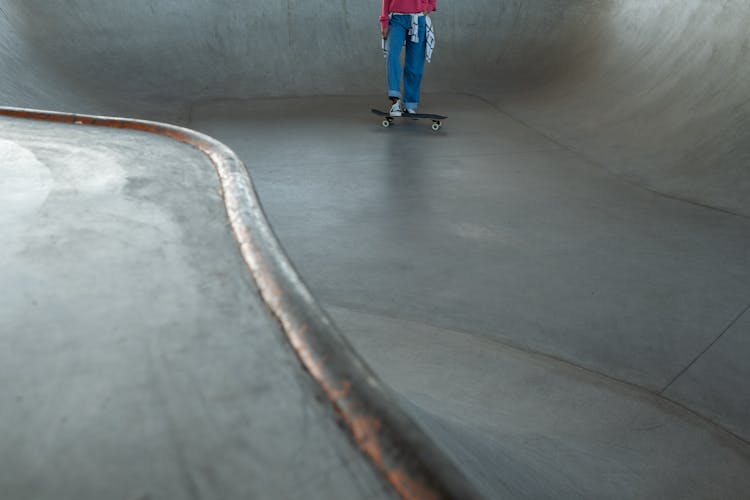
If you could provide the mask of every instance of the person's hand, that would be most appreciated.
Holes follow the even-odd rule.
[[[389,26],[383,27],[381,25],[381,34],[383,39],[387,39],[388,38],[389,30]]]
[[[423,15],[427,16],[428,15],[429,15],[431,11],[427,10],[425,10],[424,12],[423,10]]]

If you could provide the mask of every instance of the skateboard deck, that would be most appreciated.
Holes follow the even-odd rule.
[[[382,125],[386,128],[390,127],[393,121],[397,119],[410,119],[414,120],[423,119],[428,119],[433,121],[432,130],[437,131],[442,127],[442,120],[447,119],[447,116],[432,114],[419,113],[411,114],[404,112],[402,116],[393,116],[383,111],[375,109],[371,109],[372,113],[377,115],[383,117]]]

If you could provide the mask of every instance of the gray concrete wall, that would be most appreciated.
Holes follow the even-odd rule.
[[[562,144],[589,157],[593,162],[646,187],[680,198],[716,207],[746,216],[750,215],[750,90],[746,83],[750,75],[750,31],[750,4],[740,0],[716,1],[694,0],[620,0],[611,3],[607,23],[602,23],[585,37],[556,70],[526,92],[497,94],[493,101],[510,114],[535,128],[548,134]]]
[[[741,0],[716,1],[704,0],[549,0],[530,2],[503,0],[468,0],[460,2],[440,2],[435,18],[439,39],[435,61],[428,69],[425,90],[436,92],[468,92],[482,95],[506,111],[613,172],[658,191],[750,216],[750,140],[747,123],[750,112],[749,70],[750,6]],[[65,2],[0,0],[0,99],[4,104],[43,107],[82,112],[113,112],[144,117],[157,101],[162,107],[171,103],[221,98],[334,94],[381,93],[384,79],[376,22],[380,1],[344,0],[329,2],[198,1],[133,0],[128,2],[77,0]]]
[[[3,71],[2,83],[17,82],[19,63],[25,76],[38,84],[20,94],[12,88],[6,97],[43,97],[50,91],[42,81],[55,74],[55,93],[62,85],[73,94],[92,93],[106,98],[122,94],[161,98],[242,97],[364,93],[381,92],[384,79],[377,20],[381,6],[379,0],[341,0],[333,2],[308,2],[301,0],[274,2],[227,0],[208,2],[197,0],[132,0],[127,2],[79,0],[57,3],[40,0],[15,1],[3,0],[0,5],[4,23],[12,28],[3,30],[1,66],[15,71]],[[474,88],[477,82],[493,83],[500,75],[522,73],[525,77],[558,63],[573,41],[583,37],[582,29],[605,22],[606,2],[574,0],[567,2],[534,2],[533,9],[518,1],[473,0],[459,3],[441,2],[435,18],[438,27],[439,47],[428,85],[434,90]]]
[[[461,93],[473,94],[519,123],[542,133],[564,149],[638,185],[685,200],[730,212],[744,219],[750,216],[750,141],[747,124],[750,113],[749,87],[750,5],[743,0],[513,0],[440,0],[435,19],[440,39],[434,62],[428,69],[426,90],[451,96]],[[383,92],[384,75],[377,30],[379,0],[340,0],[335,2],[199,0],[69,0],[65,2],[0,0],[0,104],[72,111],[158,118],[171,113],[179,122],[193,103],[219,111],[212,99],[248,99],[274,96],[373,95]],[[748,409],[743,400],[727,405],[693,396],[716,393],[721,386],[742,389],[745,352],[742,333],[749,327],[744,319],[731,328],[739,334],[717,344],[714,355],[698,362],[666,394],[718,422],[728,415],[745,415]],[[716,366],[736,367],[726,379],[710,379]],[[727,235],[742,225],[727,225]],[[705,384],[700,392],[691,387]]]

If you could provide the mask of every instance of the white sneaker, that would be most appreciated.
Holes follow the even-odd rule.
[[[417,114],[417,110],[413,109],[408,109],[405,111],[409,114]]]
[[[392,116],[398,117],[402,116],[401,104],[401,100],[397,100],[392,106],[390,109],[389,115]]]

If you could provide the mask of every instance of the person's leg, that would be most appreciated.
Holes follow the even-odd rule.
[[[407,110],[417,110],[420,101],[421,89],[421,85],[424,71],[426,42],[426,31],[425,18],[420,16],[419,23],[419,43],[414,43],[407,40],[404,75],[404,105]]]
[[[401,57],[402,51],[409,27],[403,19],[410,19],[406,16],[392,16],[390,23],[389,34],[387,42],[388,46],[387,72],[388,86],[388,97],[400,99],[402,97],[401,88],[401,83],[403,76],[403,68],[401,62]]]

